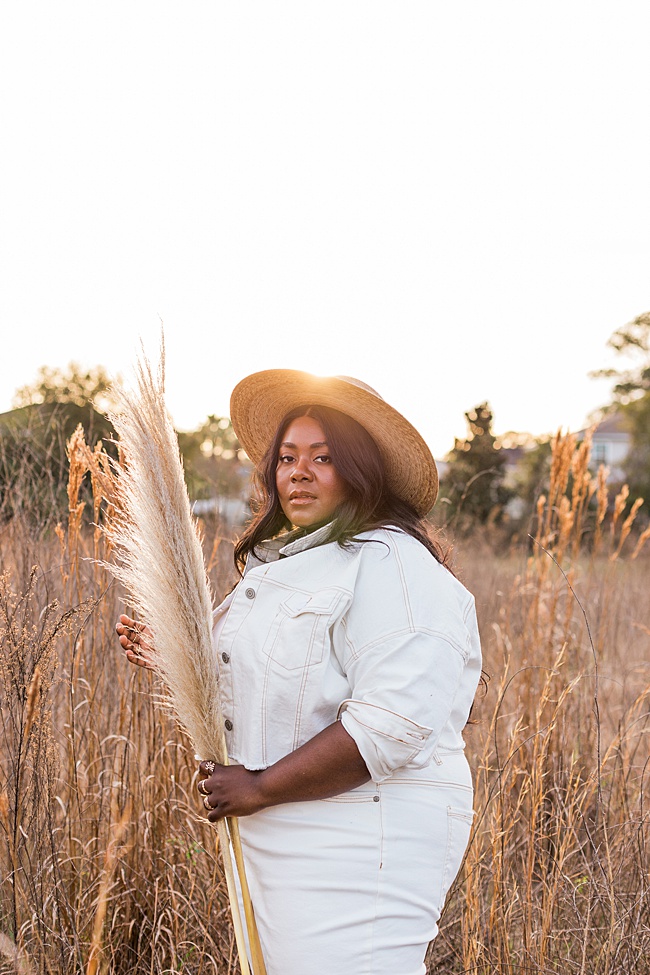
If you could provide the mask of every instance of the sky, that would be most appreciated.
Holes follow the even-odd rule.
[[[285,2],[87,2],[13,0],[0,7],[0,412],[10,409],[15,389],[33,381],[40,366],[101,365],[128,383],[141,348],[155,361],[163,327],[167,357],[167,402],[178,429],[195,429],[209,414],[228,415],[230,390],[246,374],[271,367],[356,376],[372,386],[418,428],[440,458],[466,430],[464,412],[487,399],[493,411],[495,432],[581,429],[593,409],[608,402],[611,382],[589,378],[590,372],[619,362],[605,344],[613,331],[650,307],[650,7],[645,0],[552,0],[543,4],[497,0],[344,0]]]

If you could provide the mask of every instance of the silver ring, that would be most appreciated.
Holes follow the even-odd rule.
[[[198,790],[203,796],[207,796],[208,794],[205,788],[205,780],[200,780],[198,784]]]
[[[212,761],[207,761],[204,763],[207,770],[208,770],[211,776],[214,772],[216,767],[216,764]]]
[[[204,806],[206,809],[211,811],[212,808],[209,803],[209,799],[208,795],[205,795],[203,801]]]

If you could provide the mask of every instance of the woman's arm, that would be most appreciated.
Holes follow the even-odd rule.
[[[263,771],[251,772],[240,766],[220,766],[204,761],[199,766],[200,777],[199,790],[208,801],[210,810],[208,818],[212,823],[226,816],[246,816],[267,807],[283,803],[331,797],[359,786],[371,779],[368,770],[353,739],[346,731],[340,721],[336,721],[299,748]],[[153,670],[154,647],[151,631],[126,615],[121,615],[116,629],[121,647],[130,663]]]
[[[344,638],[334,644],[338,660],[352,690],[339,709],[340,720],[359,748],[373,781],[382,782],[401,768],[421,769],[431,761],[441,740],[455,748],[462,748],[462,734],[480,675],[480,644],[473,598],[448,570],[438,563],[422,544],[411,537],[385,531],[385,545],[367,544],[362,547],[363,564],[358,574],[352,601],[346,614]]]
[[[200,779],[198,786],[204,798],[204,805],[210,809],[208,818],[212,823],[226,816],[246,816],[271,806],[291,802],[328,798],[362,785],[370,779],[368,770],[353,739],[346,731],[340,721],[336,721],[309,741],[264,771],[251,772],[240,766],[216,766],[211,773],[212,763],[202,761],[199,767]]]

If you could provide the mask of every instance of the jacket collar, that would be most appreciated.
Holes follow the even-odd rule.
[[[326,542],[332,527],[332,523],[328,523],[310,533],[304,534],[299,534],[294,532],[289,533],[293,537],[289,539],[281,537],[277,540],[285,542],[279,550],[279,555],[283,557],[289,556],[318,546]],[[294,536],[298,534],[298,538]]]
[[[263,541],[256,546],[258,555],[249,552],[246,564],[246,570],[296,554],[318,546],[325,542],[331,529],[332,523],[328,523],[313,531],[305,534],[303,529],[295,529],[268,540]]]

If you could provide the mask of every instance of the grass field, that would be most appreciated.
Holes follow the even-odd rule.
[[[476,702],[473,723],[467,730],[468,752],[475,776],[477,816],[465,866],[448,899],[439,937],[429,954],[430,973],[574,973],[613,975],[650,973],[650,861],[646,781],[650,751],[650,561],[639,545],[625,497],[607,500],[605,484],[588,478],[585,451],[567,438],[556,443],[549,499],[540,501],[534,534],[503,554],[478,534],[456,546],[454,569],[476,595],[489,685]],[[45,536],[15,517],[0,530],[0,691],[2,734],[0,749],[0,972],[67,974],[77,973],[225,975],[238,971],[214,831],[205,824],[195,797],[193,755],[163,703],[155,677],[125,664],[114,636],[114,622],[125,606],[108,572],[96,562],[110,557],[103,535],[90,526],[78,498],[83,471],[92,468],[97,518],[100,494],[111,494],[108,473],[79,440],[72,445],[69,523]],[[206,524],[206,557],[216,593],[232,582],[232,534]]]

